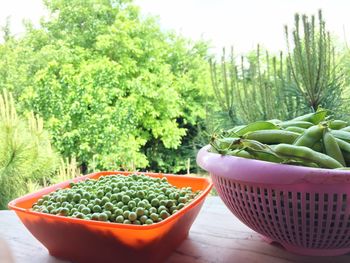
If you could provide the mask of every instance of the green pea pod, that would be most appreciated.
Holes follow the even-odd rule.
[[[350,152],[345,151],[343,150],[342,152],[346,163],[348,167],[349,165],[350,167]]]
[[[240,149],[238,149],[231,151],[227,152],[227,155],[230,155],[244,158],[253,159],[254,159],[254,155],[253,157],[251,154],[244,150]]]
[[[285,129],[285,128],[293,126],[293,127],[308,128],[312,126],[313,124],[313,123],[305,121],[293,120],[289,121],[286,121],[278,124],[280,127]]]
[[[318,124],[323,121],[324,121],[327,115],[327,110],[319,108],[316,112],[311,113],[300,116],[293,119],[293,121],[305,121],[310,122],[314,124]]]
[[[236,126],[226,131],[225,133],[230,135],[231,133],[235,133],[239,130],[246,126],[247,125],[238,125],[240,126]]]
[[[321,167],[316,164],[316,163],[304,160],[286,160],[288,161],[284,161],[283,164],[287,164],[300,166],[304,166],[316,168],[320,168]]]
[[[262,143],[256,140],[244,139],[243,140],[242,138],[241,143],[242,148],[247,148],[258,151],[266,151],[271,150],[271,148],[265,144]]]
[[[226,154],[227,151],[239,148],[241,144],[241,140],[239,137],[233,138],[227,137],[229,138],[217,138],[213,136],[211,139],[210,144],[212,147],[211,152],[214,152],[222,154]]]
[[[343,131],[350,132],[350,126],[349,126],[342,128],[341,131]]]
[[[347,142],[350,142],[350,132],[349,132],[342,130],[333,130],[331,131],[332,135],[337,138],[343,140]]]
[[[236,134],[240,136],[242,136],[249,132],[260,130],[275,130],[279,129],[279,127],[272,123],[267,121],[256,121],[258,122],[251,123],[240,129],[236,131]]]
[[[282,122],[281,120],[277,119],[271,119],[267,121],[270,122],[276,125]]]
[[[348,123],[346,121],[338,120],[333,120],[329,122],[329,128],[336,130],[342,129],[346,127],[347,127]]]
[[[297,146],[305,146],[311,148],[319,141],[321,140],[323,134],[323,130],[326,128],[322,125],[314,125],[309,128],[302,134],[297,138],[293,144]]]
[[[336,168],[336,170],[350,170],[350,167],[339,167],[341,168]]]
[[[295,140],[299,135],[299,134],[294,132],[282,130],[258,130],[260,131],[255,131],[247,133],[244,137],[244,138],[258,141],[262,143],[269,144],[287,143],[292,144]]]
[[[346,151],[346,152],[350,153],[350,143],[347,142],[337,138],[335,138],[336,141],[339,146],[339,147],[342,151]]]
[[[317,152],[307,147],[285,144],[280,144],[273,148],[275,152],[282,157],[293,158],[299,158],[309,162],[312,162],[318,165],[323,168],[329,168],[331,169],[343,167],[343,165],[333,158],[325,154]]]
[[[220,138],[215,140],[216,143],[220,149],[234,149],[239,147],[240,141],[242,139],[235,137],[237,138],[233,138],[230,137],[226,138]]]
[[[324,151],[323,146],[321,142],[317,142],[310,148],[313,150],[319,152],[324,153]]]
[[[287,131],[290,131],[295,132],[299,134],[301,134],[307,129],[303,128],[294,126],[290,126],[284,129]]]
[[[283,158],[278,157],[277,155],[271,152],[267,151],[258,151],[252,150],[248,148],[246,149],[245,149],[248,153],[256,159],[264,161],[272,162],[276,163],[280,163],[283,162]]]
[[[324,130],[323,139],[323,146],[324,144],[325,153],[336,160],[344,166],[346,166],[344,158],[340,148],[337,142],[335,137],[330,133],[328,129],[326,129]]]

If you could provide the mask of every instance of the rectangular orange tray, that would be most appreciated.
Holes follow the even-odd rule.
[[[201,177],[148,173],[141,173],[154,177],[167,177],[169,182],[178,187],[192,187],[193,191],[200,190],[204,191],[197,198],[178,212],[159,223],[145,226],[122,224],[79,219],[35,212],[31,210],[32,205],[42,196],[52,192],[59,188],[69,187],[69,182],[76,182],[92,178],[96,179],[100,177],[115,174],[129,175],[135,173],[127,172],[100,172],[69,180],[43,189],[37,192],[15,199],[9,203],[9,208],[14,210],[25,226],[48,250],[52,256],[76,262],[92,263],[101,262],[153,262],[163,262],[181,243],[187,236],[190,228],[201,208],[212,186],[210,179]]]

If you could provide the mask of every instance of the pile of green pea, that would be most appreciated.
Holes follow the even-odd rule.
[[[75,183],[71,183],[70,188],[58,189],[54,192],[43,196],[32,206],[32,210],[34,211],[69,217],[109,222],[140,225],[148,225],[159,222],[176,213],[183,208],[201,193],[201,191],[192,192],[191,187],[178,188],[170,184],[166,177],[156,178],[141,174],[134,174],[129,176],[121,175],[113,175],[100,177],[99,179],[89,179]]]
[[[272,162],[320,168],[337,169],[347,169],[350,165],[350,127],[348,122],[341,120],[337,120],[333,119],[328,115],[330,111],[325,109],[319,109],[315,112],[311,113],[286,121],[283,121],[275,119],[266,121],[259,121],[245,125],[236,126],[231,129],[213,135],[210,142],[211,146],[210,151],[225,155],[229,155]]]

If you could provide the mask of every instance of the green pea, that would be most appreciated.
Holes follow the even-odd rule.
[[[159,213],[164,210],[166,211],[167,210],[165,206],[159,206],[158,210],[158,214]]]
[[[153,207],[152,206],[149,210],[149,212],[150,214],[155,213],[157,213],[157,208]]]
[[[183,203],[179,203],[177,207],[178,210],[182,209],[183,207],[184,209],[185,204]]]
[[[101,199],[104,197],[104,192],[101,190],[99,190],[96,194],[97,197]]]
[[[98,217],[98,220],[101,221],[107,221],[108,219],[108,217],[106,213],[100,213]]]
[[[124,221],[124,217],[122,215],[118,215],[120,216],[117,216],[115,221],[117,222],[115,223],[123,223]]]
[[[83,219],[84,218],[84,214],[82,213],[77,213],[76,215],[76,219],[77,218]]]
[[[112,211],[114,207],[112,203],[110,202],[106,202],[104,206],[104,209],[110,211]]]
[[[128,218],[130,214],[130,211],[124,211],[123,213],[123,217],[126,218]]]
[[[136,202],[132,200],[128,202],[128,207],[131,209],[135,207],[136,207]]]
[[[150,217],[154,222],[158,222],[157,221],[159,217],[158,214],[154,213],[152,213],[151,215],[150,213]]]
[[[115,201],[116,200],[117,202],[118,198],[118,195],[116,194],[112,194],[110,199],[111,201]]]
[[[108,211],[104,211],[104,212],[107,216],[109,219],[111,217],[112,213],[113,212],[106,210]]]
[[[187,202],[187,198],[185,197],[181,197],[178,199],[179,203],[186,203]]]
[[[167,219],[165,218],[169,217],[169,213],[166,211],[164,210],[159,213],[161,214],[159,214],[162,219]]]
[[[160,202],[159,199],[155,198],[151,200],[151,204],[154,208],[155,207],[159,206]]]
[[[135,213],[136,211],[137,216],[140,217],[144,215],[145,211],[145,209],[141,207],[137,207],[139,208],[136,208]]]
[[[84,207],[81,211],[81,213],[85,214],[86,215],[90,213],[91,213],[91,211],[88,207]]]
[[[145,223],[148,218],[146,215],[144,215],[139,218],[139,219],[142,224],[146,224]]]
[[[126,195],[125,194],[122,198],[122,202],[125,204],[128,204],[129,200],[130,202],[130,197]]]
[[[103,205],[110,201],[108,197],[104,196],[101,201],[102,206]]]
[[[78,202],[80,201],[81,197],[81,195],[79,194],[74,194],[73,199],[73,201]]]
[[[137,225],[141,225],[141,221],[137,220],[136,220],[132,222],[134,223],[133,224]]]
[[[95,213],[100,212],[102,211],[102,209],[99,205],[95,205],[93,208],[93,212],[97,212]]]
[[[121,209],[117,209],[115,212],[115,213],[117,216],[122,215],[124,211]]]
[[[99,213],[93,213],[91,218],[92,220],[96,220],[96,222],[99,218]]]
[[[152,224],[153,224],[153,223],[152,219],[147,219],[145,222],[145,224],[149,225]]]
[[[86,200],[90,200],[91,196],[92,195],[88,192],[86,192],[83,194],[83,198]]]
[[[134,212],[130,212],[128,216],[128,219],[131,221],[133,221],[137,219],[137,214]]]
[[[94,200],[94,204],[97,205],[101,205],[102,202],[101,199],[97,198]]]
[[[132,222],[130,220],[126,219],[123,221],[123,224],[131,224]]]

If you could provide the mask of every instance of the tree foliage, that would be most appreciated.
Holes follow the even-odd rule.
[[[170,32],[161,31],[156,20],[150,17],[142,17],[137,7],[128,1],[119,1],[99,0],[89,1],[47,0],[45,3],[49,11],[48,19],[42,21],[40,29],[27,24],[27,33],[21,39],[10,39],[0,46],[0,55],[2,59],[0,63],[0,87],[4,87],[12,91],[18,99],[21,112],[33,111],[44,118],[46,127],[50,130],[55,147],[65,157],[76,156],[85,170],[94,163],[94,169],[131,169],[148,167],[156,170],[171,171],[178,171],[183,168],[176,159],[186,160],[186,156],[179,156],[182,144],[188,136],[196,136],[197,131],[196,122],[206,117],[203,105],[208,95],[206,87],[208,78],[206,62],[207,46],[204,42],[193,43]],[[155,153],[159,149],[164,149],[171,157]],[[170,165],[164,158],[174,160]],[[186,152],[187,156],[194,156],[193,152]],[[168,149],[175,149],[171,153]]]
[[[53,173],[57,166],[58,156],[51,146],[49,134],[43,128],[43,123],[42,119],[30,113],[26,118],[18,117],[15,107],[14,101],[11,95],[4,90],[0,96],[0,209],[6,208],[8,201],[22,194],[26,193],[31,181],[41,182],[45,178],[49,178]]]

